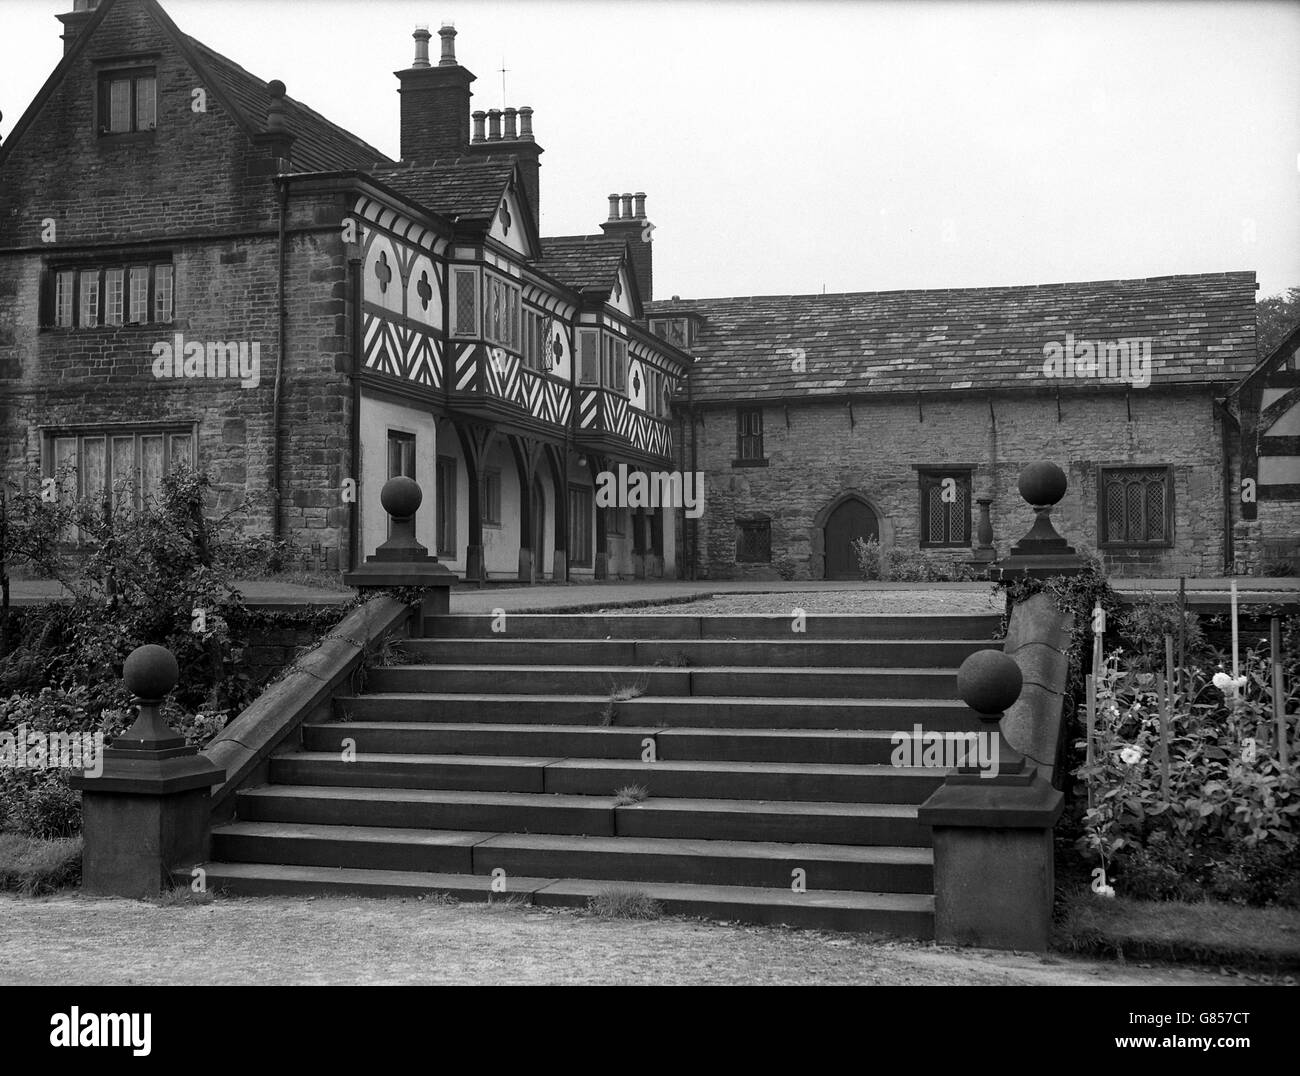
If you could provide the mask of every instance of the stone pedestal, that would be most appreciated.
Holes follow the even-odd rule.
[[[412,587],[423,589],[420,621],[412,630],[413,637],[423,635],[424,617],[443,615],[449,613],[449,594],[454,575],[415,538],[415,514],[422,500],[422,491],[414,480],[403,476],[389,479],[381,490],[381,504],[392,518],[392,536],[354,570],[343,575],[343,583],[360,591]]]
[[[1053,463],[1043,461],[1025,466],[1019,477],[1019,489],[1023,498],[1034,509],[1035,519],[1030,531],[1012,547],[1009,556],[990,565],[989,578],[995,581],[1029,577],[1045,577],[1076,573],[1082,570],[1086,562],[1056,531],[1050,519],[1051,508],[1063,497],[1067,487],[1067,480],[1063,471]]]
[[[1054,894],[1053,827],[1063,810],[1063,796],[1003,738],[999,725],[1004,710],[1017,700],[1024,684],[1018,664],[998,650],[978,651],[963,662],[958,675],[958,692],[984,724],[980,735],[997,737],[997,772],[967,765],[949,773],[944,783],[918,810],[918,822],[931,828],[934,854],[935,938],[939,943],[1037,951],[1048,949]]]
[[[139,898],[156,896],[170,884],[171,872],[188,870],[208,858],[210,830],[210,788],[226,779],[224,773],[166,725],[161,716],[162,701],[175,685],[179,671],[174,656],[163,647],[143,646],[128,657],[123,676],[135,696],[139,711],[134,725],[104,751],[101,776],[74,776],[70,784],[82,792],[83,837],[82,890],[89,894]]]

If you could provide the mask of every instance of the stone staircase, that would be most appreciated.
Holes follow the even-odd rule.
[[[929,937],[933,935],[933,877],[929,830],[916,823],[917,807],[941,784],[943,770],[891,766],[891,735],[897,730],[976,730],[979,721],[956,697],[956,668],[974,650],[996,646],[997,616],[807,616],[805,632],[794,633],[790,616],[510,615],[497,633],[491,616],[443,616],[426,622],[427,638],[403,642],[407,663],[368,670],[363,693],[336,697],[332,722],[303,726],[300,746],[271,760],[268,784],[239,791],[235,821],[215,827],[206,885],[235,894],[339,893],[418,896],[435,890],[465,899],[522,898],[538,905],[581,906],[605,888],[638,889],[673,913],[746,921]],[[631,785],[647,790],[640,802],[622,802],[615,794]]]

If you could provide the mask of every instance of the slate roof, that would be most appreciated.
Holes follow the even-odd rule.
[[[377,180],[428,209],[447,217],[459,216],[465,221],[490,222],[498,210],[503,193],[514,174],[516,159],[509,155],[488,154],[481,156],[448,157],[416,165],[401,164],[370,169],[368,173]]]
[[[599,234],[542,238],[542,257],[536,264],[537,268],[563,284],[580,291],[607,296],[614,283],[617,272],[625,257],[626,239]]]
[[[695,313],[702,318],[691,351],[698,357],[690,375],[696,402],[826,396],[883,392],[1100,387],[1117,383],[1044,378],[1044,345],[1072,333],[1076,341],[1151,337],[1152,385],[1228,384],[1246,375],[1256,364],[1254,271],[1135,279],[990,288],[657,301],[646,305],[646,318]],[[797,349],[804,350],[805,371],[794,370]]]
[[[391,158],[286,94],[285,125],[297,137],[292,148],[292,170],[299,172],[328,171],[369,168],[377,163],[392,164]],[[216,82],[218,91],[240,112],[246,126],[259,131],[264,129],[268,102],[267,83],[193,37],[181,35]]]

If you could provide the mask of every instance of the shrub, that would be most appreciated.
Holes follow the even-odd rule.
[[[82,845],[80,838],[61,840],[40,840],[12,834],[0,833],[0,890],[13,890],[28,895],[39,895],[77,884],[80,880]]]
[[[641,889],[615,887],[603,891],[588,899],[588,910],[599,918],[618,918],[647,920],[660,918],[662,911],[661,905]]]
[[[949,581],[967,581],[979,578],[978,573],[961,559],[969,551],[907,550],[897,546],[885,550],[876,538],[854,539],[853,544],[862,576],[867,580],[914,582]]]

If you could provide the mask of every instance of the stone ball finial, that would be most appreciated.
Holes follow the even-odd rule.
[[[981,715],[1000,715],[1018,699],[1023,685],[1023,676],[1016,662],[1000,650],[984,649],[971,654],[962,662],[957,674],[957,693],[967,705]]]
[[[130,691],[139,698],[149,700],[163,699],[175,686],[179,678],[179,668],[175,656],[166,648],[152,643],[136,648],[127,658],[124,664],[123,678]]]
[[[273,79],[268,83],[267,88],[268,96],[273,99],[283,98],[286,94],[287,90],[285,83],[278,79]]]
[[[413,479],[405,476],[396,476],[388,480],[381,489],[380,498],[381,504],[385,512],[397,519],[404,519],[413,516],[422,502],[423,496],[421,488]]]
[[[1068,486],[1068,481],[1063,469],[1049,461],[1039,461],[1025,466],[1020,473],[1018,483],[1019,492],[1026,502],[1034,507],[1056,505],[1064,495]]]

